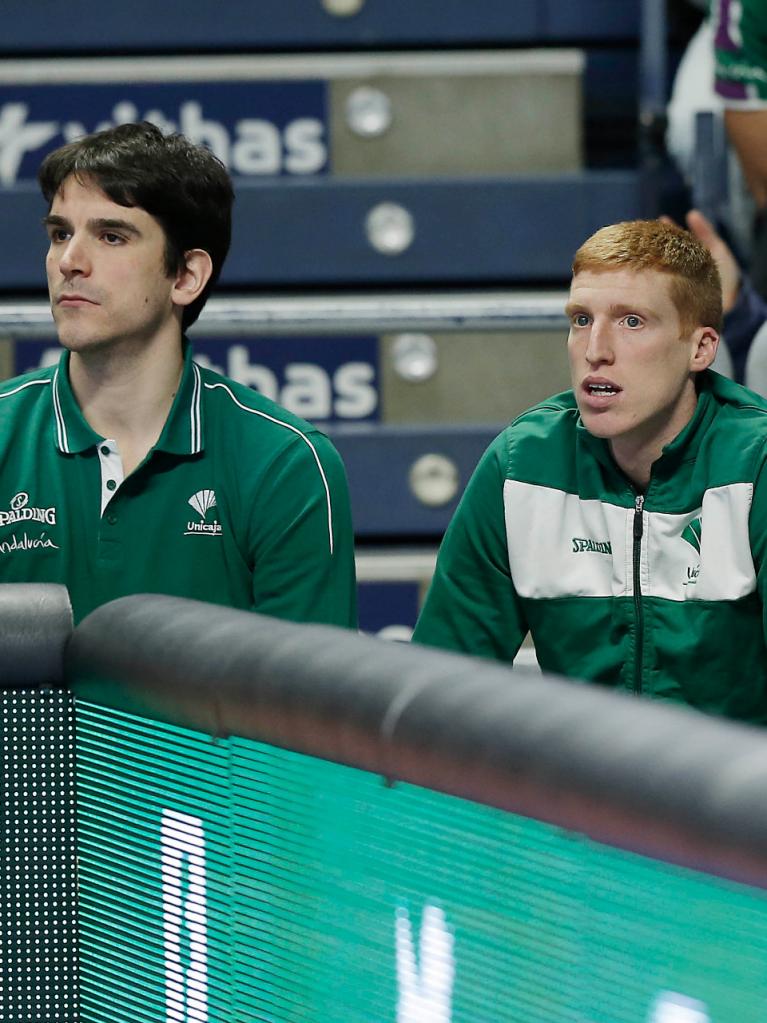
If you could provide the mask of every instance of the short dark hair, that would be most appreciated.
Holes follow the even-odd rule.
[[[73,176],[82,183],[93,181],[113,202],[126,207],[139,207],[157,219],[166,235],[165,268],[169,277],[184,267],[184,253],[195,248],[206,250],[212,259],[213,273],[202,294],[183,311],[182,324],[184,331],[197,319],[219,275],[229,248],[231,236],[231,212],[234,196],[231,180],[225,166],[207,148],[194,144],[179,133],[165,135],[152,123],[142,122],[122,125],[82,137],[57,149],[46,156],[38,172],[38,181],[49,207],[67,178]]]

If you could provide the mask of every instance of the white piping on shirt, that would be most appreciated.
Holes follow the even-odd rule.
[[[36,380],[29,381],[14,388],[6,392],[0,394],[0,399],[11,396],[31,386],[49,386],[53,381],[53,399],[59,447],[59,448],[68,453],[66,430],[60,408],[56,383],[58,372],[57,368],[52,382],[50,379]]]
[[[259,416],[285,428],[297,434],[309,447],[316,463],[325,489],[327,508],[330,554],[332,555],[334,550],[332,520],[332,513],[330,492],[327,479],[316,449],[307,436],[295,427],[263,412],[247,407],[238,400],[228,386],[222,383],[211,384],[207,383],[203,385],[208,389],[222,388],[237,406],[245,411]]]
[[[18,386],[9,391],[0,394],[0,398],[8,397],[21,391],[30,386],[39,385],[47,386],[52,382],[48,379],[42,379],[40,380],[32,380]]]
[[[190,414],[191,426],[191,449],[192,453],[199,453],[201,450],[201,428],[200,405],[200,396],[201,378],[199,368],[193,363],[194,385]]]
[[[57,366],[53,379],[53,399],[57,430],[59,444],[59,448],[69,454],[68,439],[64,417],[61,408],[57,384],[59,371]]]

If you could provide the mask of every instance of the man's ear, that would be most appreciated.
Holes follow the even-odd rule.
[[[700,327],[694,332],[690,366],[691,372],[700,372],[710,367],[714,361],[720,340],[718,332],[709,327]]]
[[[188,306],[197,299],[210,279],[213,270],[211,257],[208,252],[202,249],[193,249],[184,252],[184,266],[176,276],[171,295],[172,302],[179,306]]]

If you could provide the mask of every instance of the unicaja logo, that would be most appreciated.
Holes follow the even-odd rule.
[[[700,555],[702,534],[702,519],[698,517],[688,524],[681,534],[681,538],[694,548],[697,553]]]
[[[212,490],[201,490],[192,496],[188,502],[200,515],[204,519],[209,509],[216,506],[215,492]]]
[[[52,525],[56,525],[56,507],[42,508],[29,507],[29,495],[25,492],[19,492],[9,501],[9,511],[0,511],[0,527],[21,522],[38,522]]]
[[[702,519],[698,516],[686,526],[681,535],[681,539],[691,546],[699,557],[701,553],[702,529]],[[686,576],[683,582],[683,586],[696,585],[700,574],[700,562],[687,567],[686,572]]]
[[[184,535],[198,534],[209,535],[221,535],[222,527],[217,520],[211,522],[207,521],[208,514],[211,509],[216,507],[216,501],[215,492],[211,489],[197,491],[187,502],[199,515],[200,521],[187,521],[187,528]]]

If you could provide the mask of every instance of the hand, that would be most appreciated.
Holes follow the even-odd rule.
[[[712,224],[701,212],[692,208],[686,215],[687,226],[690,231],[711,253],[717,265],[721,279],[723,298],[723,307],[724,313],[730,312],[735,305],[739,292],[741,276],[740,268],[730,248],[717,232]]]

